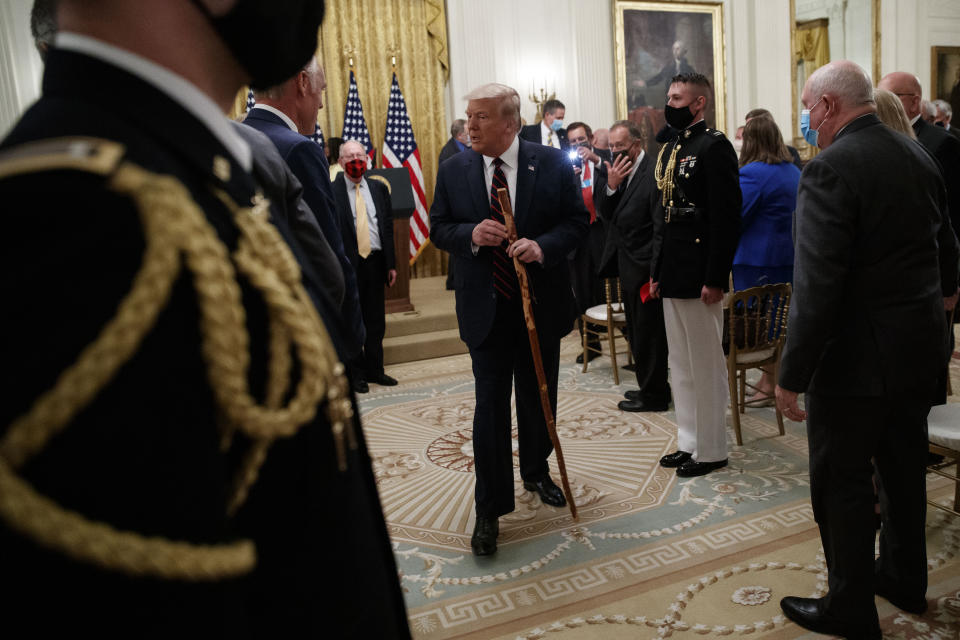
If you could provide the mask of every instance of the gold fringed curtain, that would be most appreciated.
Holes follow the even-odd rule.
[[[449,136],[444,99],[444,88],[449,72],[444,0],[354,0],[349,2],[327,3],[327,12],[321,31],[320,59],[326,71],[327,85],[324,108],[320,113],[320,124],[327,137],[341,135],[349,78],[348,56],[344,52],[348,47],[353,49],[354,70],[371,140],[378,152],[378,165],[382,163],[382,149],[393,69],[391,65],[391,48],[396,47],[398,81],[406,103],[421,159],[428,210],[432,200],[439,152]],[[445,270],[443,254],[428,243],[411,269],[411,276],[441,275]]]
[[[341,136],[350,69],[345,49],[352,48],[355,73],[366,122],[372,141],[377,150],[378,165],[382,164],[382,149],[393,69],[390,49],[395,46],[397,53],[396,72],[409,114],[421,159],[428,211],[432,201],[439,152],[449,136],[444,100],[444,87],[449,74],[449,63],[444,0],[352,0],[348,2],[328,2],[326,14],[320,33],[320,45],[316,56],[326,72],[327,88],[318,120],[326,137]],[[440,275],[446,272],[446,257],[428,242],[411,269],[411,277]],[[238,119],[244,115],[247,92],[246,86],[237,96],[229,117]]]
[[[811,74],[818,68],[830,62],[830,54],[828,30],[828,21],[823,19],[797,24],[795,60],[802,61],[803,77],[798,78],[798,85],[803,86]]]

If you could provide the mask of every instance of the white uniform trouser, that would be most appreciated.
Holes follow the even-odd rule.
[[[663,309],[669,352],[669,362],[672,392],[678,426],[678,450],[692,453],[694,460],[700,462],[720,461],[727,458],[726,422],[726,409],[729,396],[726,362],[722,349],[722,303],[707,305],[698,299],[663,298]]]

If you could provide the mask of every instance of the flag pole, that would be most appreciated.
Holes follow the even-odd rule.
[[[513,260],[521,290],[522,304],[538,385],[542,408],[548,432],[553,445],[561,478],[563,490],[574,521],[578,521],[577,509],[570,486],[550,400],[531,300],[528,276],[524,264],[514,255]],[[507,230],[508,240],[511,244],[518,239],[511,203],[507,189],[499,188],[497,193]]]

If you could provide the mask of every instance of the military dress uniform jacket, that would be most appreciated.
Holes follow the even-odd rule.
[[[656,168],[657,179],[668,172],[671,156],[675,160],[673,170],[669,175],[672,181],[672,196],[660,204],[664,222],[653,242],[652,279],[659,283],[662,296],[672,298],[699,298],[703,286],[729,289],[729,277],[740,234],[742,196],[740,191],[737,156],[731,144],[720,131],[707,128],[703,120],[681,132],[661,149]]]
[[[267,405],[269,311],[263,294],[237,260],[242,224],[257,190],[254,181],[206,127],[166,93],[124,70],[88,55],[55,49],[48,56],[41,97],[0,145],[0,197],[6,204],[0,254],[0,294],[9,304],[0,336],[4,397],[0,410],[0,575],[8,587],[2,608],[4,635],[13,639],[22,626],[38,637],[94,632],[100,637],[290,637],[409,638],[397,574],[361,430],[355,420],[344,418],[356,441],[333,438],[330,416],[344,416],[342,403],[323,403],[266,448],[266,458],[235,511],[230,506],[255,442],[226,412],[215,379],[229,369],[245,380],[254,404]],[[121,333],[110,351],[95,354],[64,396],[61,410],[39,416],[40,429],[61,426],[37,447],[13,437],[40,399],[118,317],[131,321],[143,334]],[[10,503],[31,504],[30,494],[53,501],[40,511],[67,514],[67,520],[39,521]],[[286,405],[306,370],[294,346],[281,405]],[[238,325],[247,331],[238,349],[212,341]],[[330,345],[315,320],[304,331],[329,357]],[[131,533],[141,550],[130,554],[110,531]],[[137,273],[147,263],[174,274],[168,288],[157,274]],[[90,543],[77,517],[98,528],[92,538],[113,541],[105,547]],[[327,366],[320,368],[328,389],[347,387]],[[152,302],[122,307],[120,302],[136,289]],[[315,299],[328,329],[337,312]],[[146,252],[146,242],[164,248],[174,241],[177,251]],[[297,252],[288,228],[276,227]],[[218,284],[201,287],[199,271]],[[310,279],[309,264],[300,259],[305,281]],[[300,317],[310,317],[309,305],[299,304]]]

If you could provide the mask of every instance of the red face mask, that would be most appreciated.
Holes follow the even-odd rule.
[[[367,164],[365,159],[356,159],[347,162],[344,169],[348,176],[354,179],[358,179],[363,176],[367,168]]]

